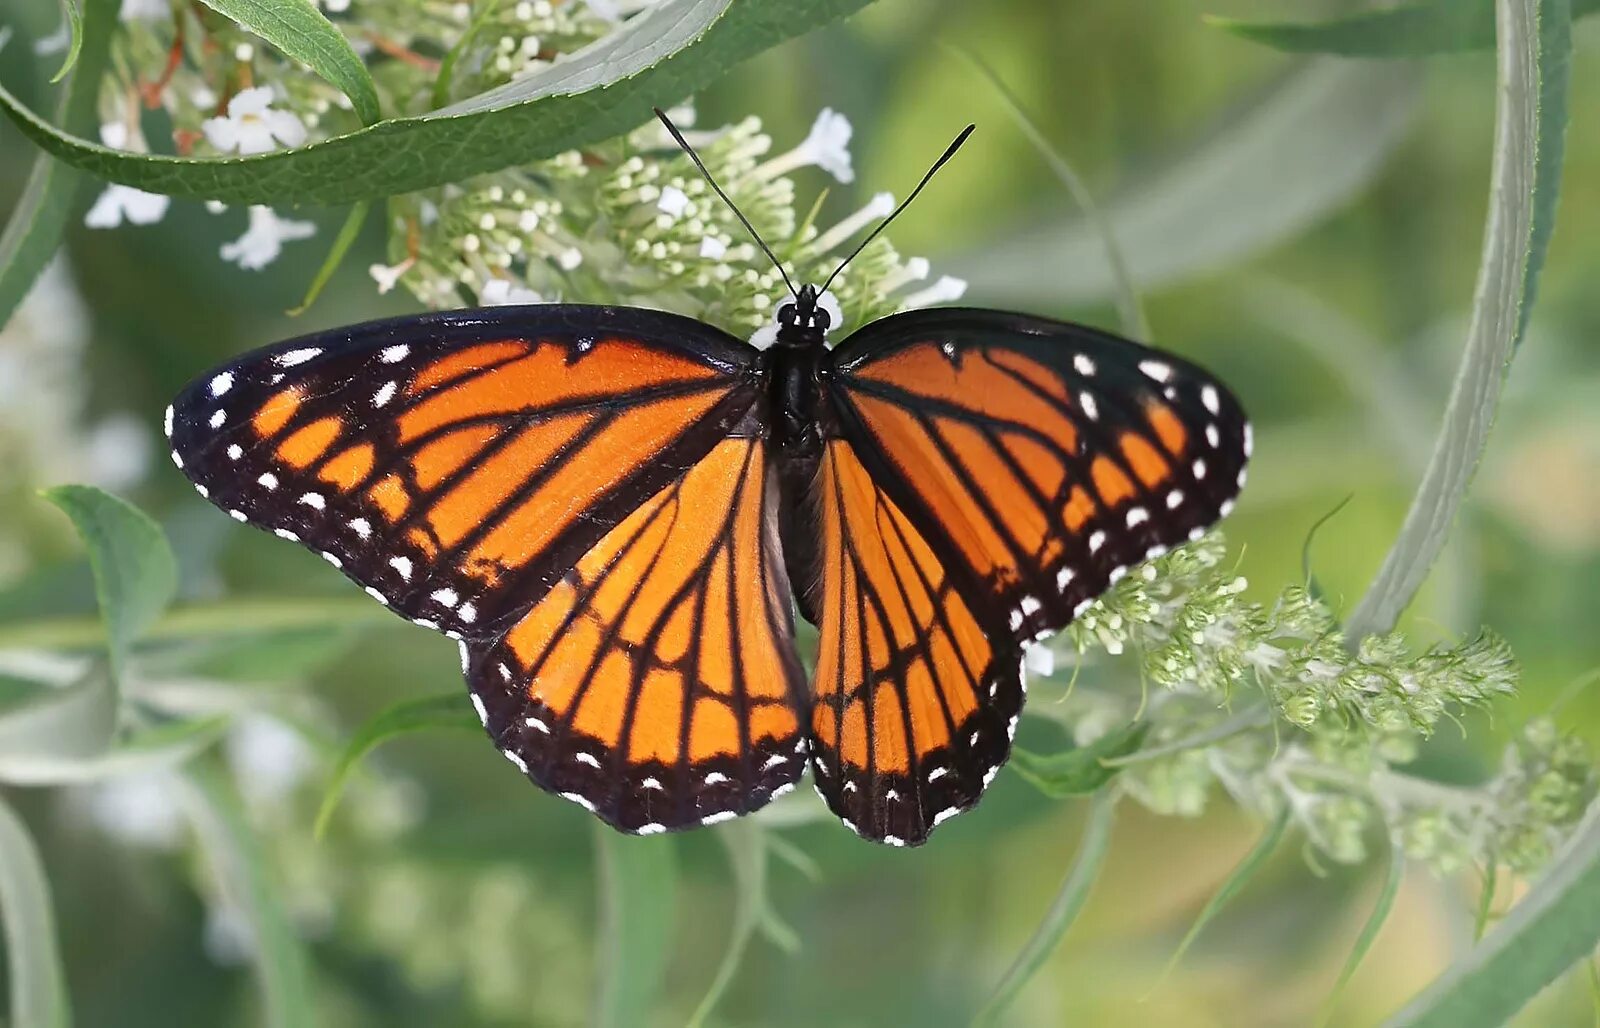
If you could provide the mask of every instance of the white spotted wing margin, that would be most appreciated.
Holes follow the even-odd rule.
[[[759,439],[729,438],[606,535],[526,616],[499,639],[467,644],[468,683],[494,745],[536,784],[583,807],[623,832],[643,834],[692,828],[750,813],[793,788],[805,767],[803,672],[796,655],[789,589],[779,548],[765,445]]]
[[[230,516],[310,548],[398,614],[457,638],[495,637],[543,595],[595,541],[639,504],[704,457],[757,400],[751,347],[699,322],[659,312],[563,304],[423,315],[353,326],[254,351],[198,377],[177,399],[165,418],[174,462],[204,496]]]

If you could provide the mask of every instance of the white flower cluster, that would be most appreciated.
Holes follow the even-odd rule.
[[[392,200],[390,261],[369,269],[380,293],[402,286],[433,308],[563,299],[656,306],[703,318],[762,344],[770,337],[773,311],[786,294],[781,277],[660,126],[652,123],[609,143]],[[141,107],[161,106],[171,118],[173,148],[181,153],[247,156],[300,146],[358,126],[346,96],[229,23],[162,0],[126,0],[113,68],[101,95],[104,145],[142,153],[151,149],[141,130]],[[522,0],[477,8],[465,3],[423,5],[413,0],[327,0],[322,5],[371,63],[384,111],[425,111],[530,75],[602,37],[648,5],[638,0],[580,3]],[[801,144],[777,155],[757,119],[692,136],[709,168],[781,257],[792,278],[820,282],[862,233],[893,209],[893,198],[884,192],[828,228],[796,215],[793,173],[814,166],[846,185],[854,180],[849,119],[825,108]],[[928,284],[929,264],[922,258],[903,259],[881,239],[856,258],[824,299],[839,328],[897,310],[958,299],[965,284],[948,276]],[[287,244],[312,236],[314,225],[253,206],[243,235],[221,248],[220,257],[252,271],[272,263]],[[85,220],[93,228],[154,224],[167,213],[168,198],[113,184],[103,191]],[[679,124],[692,125],[691,107],[673,112]]]
[[[1567,833],[1596,792],[1595,763],[1585,747],[1540,721],[1529,727],[1509,752],[1500,774],[1473,787],[1447,786],[1404,771],[1439,721],[1514,691],[1519,671],[1505,642],[1487,631],[1460,643],[1413,653],[1398,634],[1368,638],[1351,653],[1329,607],[1302,587],[1290,587],[1269,607],[1243,599],[1246,583],[1229,568],[1222,539],[1214,534],[1146,565],[1105,594],[1056,642],[1054,656],[1075,669],[1091,651],[1138,653],[1142,678],[1157,687],[1148,694],[1076,681],[1064,701],[1045,712],[1068,725],[1080,746],[1138,718],[1149,725],[1139,751],[1126,758],[1117,785],[1157,813],[1198,816],[1216,784],[1244,805],[1269,816],[1286,807],[1318,853],[1348,863],[1365,858],[1372,827],[1381,827],[1411,855],[1447,872],[1472,863],[1532,871]]]

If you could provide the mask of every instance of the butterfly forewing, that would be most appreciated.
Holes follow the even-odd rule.
[[[754,810],[793,785],[804,769],[803,677],[795,652],[789,596],[769,501],[767,455],[761,440],[735,437],[719,444],[681,478],[644,503],[597,544],[501,640],[463,644],[469,681],[487,729],[507,757],[540,785],[579,803],[621,829],[645,834],[712,822]]]
[[[1064,626],[1133,565],[1196,537],[1230,510],[1243,482],[1251,430],[1231,392],[1200,368],[1179,358],[1080,326],[992,311],[937,309],[892,316],[855,333],[838,352],[832,393],[844,432],[875,476],[950,563],[980,615],[993,615],[1017,641],[1026,642]]]
[[[818,787],[833,811],[862,836],[899,845],[920,845],[936,825],[974,804],[1006,758],[1023,699],[1017,646],[1005,633],[986,633],[944,564],[919,531],[873,479],[848,442],[835,439],[827,445],[817,486],[821,521],[820,636],[811,727],[814,766]]]
[[[608,530],[704,456],[755,401],[748,347],[700,323],[655,312],[556,306],[461,312],[370,324],[260,350],[203,376],[183,392],[168,415],[173,458],[206,497],[236,518],[268,529],[316,550],[380,600],[408,617],[456,636],[493,637],[536,601]]]

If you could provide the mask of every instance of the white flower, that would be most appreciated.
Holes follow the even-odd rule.
[[[724,241],[716,237],[707,236],[702,239],[699,251],[700,256],[712,260],[719,260],[726,254],[728,247]]]
[[[807,137],[799,146],[760,165],[751,172],[752,176],[760,181],[767,181],[801,167],[814,165],[832,175],[841,183],[849,183],[855,179],[848,145],[853,131],[850,121],[843,115],[826,107],[820,112]]]
[[[395,288],[399,281],[416,263],[415,258],[409,258],[393,266],[374,263],[368,267],[369,275],[375,280],[380,294],[386,294]]]
[[[1026,669],[1030,673],[1045,677],[1050,676],[1054,671],[1055,662],[1053,653],[1046,645],[1033,645],[1026,647],[1024,656]]]
[[[486,306],[533,304],[544,302],[544,298],[537,292],[508,278],[493,277],[489,279],[483,286],[479,294],[480,302]]]
[[[131,187],[119,184],[111,184],[102,192],[85,216],[85,225],[91,228],[104,229],[117,227],[125,221],[133,225],[148,225],[161,221],[171,203],[168,196],[150,193]]]
[[[351,0],[314,0],[317,5],[330,12],[335,13],[342,13],[348,10],[350,6]]]
[[[846,217],[812,241],[810,249],[818,255],[828,253],[848,240],[870,224],[888,216],[894,211],[895,203],[893,195],[887,192],[881,192],[874,195],[861,209]]]
[[[906,296],[903,300],[901,309],[908,309],[924,307],[953,302],[960,299],[965,293],[968,283],[961,279],[951,276],[942,276],[932,286]]]
[[[296,221],[279,218],[270,207],[252,205],[249,209],[249,225],[244,234],[234,242],[223,244],[219,253],[224,260],[236,263],[245,270],[260,270],[276,259],[281,252],[283,243],[307,238],[315,234],[315,225],[307,221]]]
[[[170,773],[162,771],[111,779],[83,792],[88,818],[106,834],[131,845],[154,849],[174,849],[182,839],[184,820],[178,799],[179,784]]]
[[[249,801],[268,804],[278,803],[287,798],[312,770],[314,763],[312,750],[299,733],[275,719],[262,716],[249,716],[241,719],[229,733],[225,742],[226,757],[241,790]]]
[[[273,94],[269,87],[256,87],[239,91],[229,102],[227,116],[208,119],[200,126],[208,142],[216,149],[225,153],[236,152],[243,155],[263,153],[282,147],[296,148],[306,141],[306,129],[300,118],[291,112],[275,110],[272,106]]]
[[[683,215],[689,205],[689,199],[687,195],[675,186],[667,185],[662,191],[656,206],[660,210],[675,220]]]

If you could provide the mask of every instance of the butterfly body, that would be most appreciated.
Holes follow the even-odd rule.
[[[943,308],[891,315],[828,347],[828,318],[809,286],[781,311],[776,344],[762,351],[707,324],[653,310],[569,305],[464,310],[354,326],[252,352],[195,380],[168,411],[174,460],[212,502],[234,516],[310,547],[396,612],[459,640],[471,698],[497,748],[531,779],[632,833],[708,824],[757,809],[796,784],[808,764],[829,807],[862,836],[912,845],[979,798],[1007,757],[1023,701],[1025,647],[1071,621],[1133,565],[1193,537],[1229,510],[1242,483],[1250,430],[1236,401],[1218,381],[1182,359],[1081,326],[1006,312]],[[793,640],[795,607],[821,634],[809,683]]]

